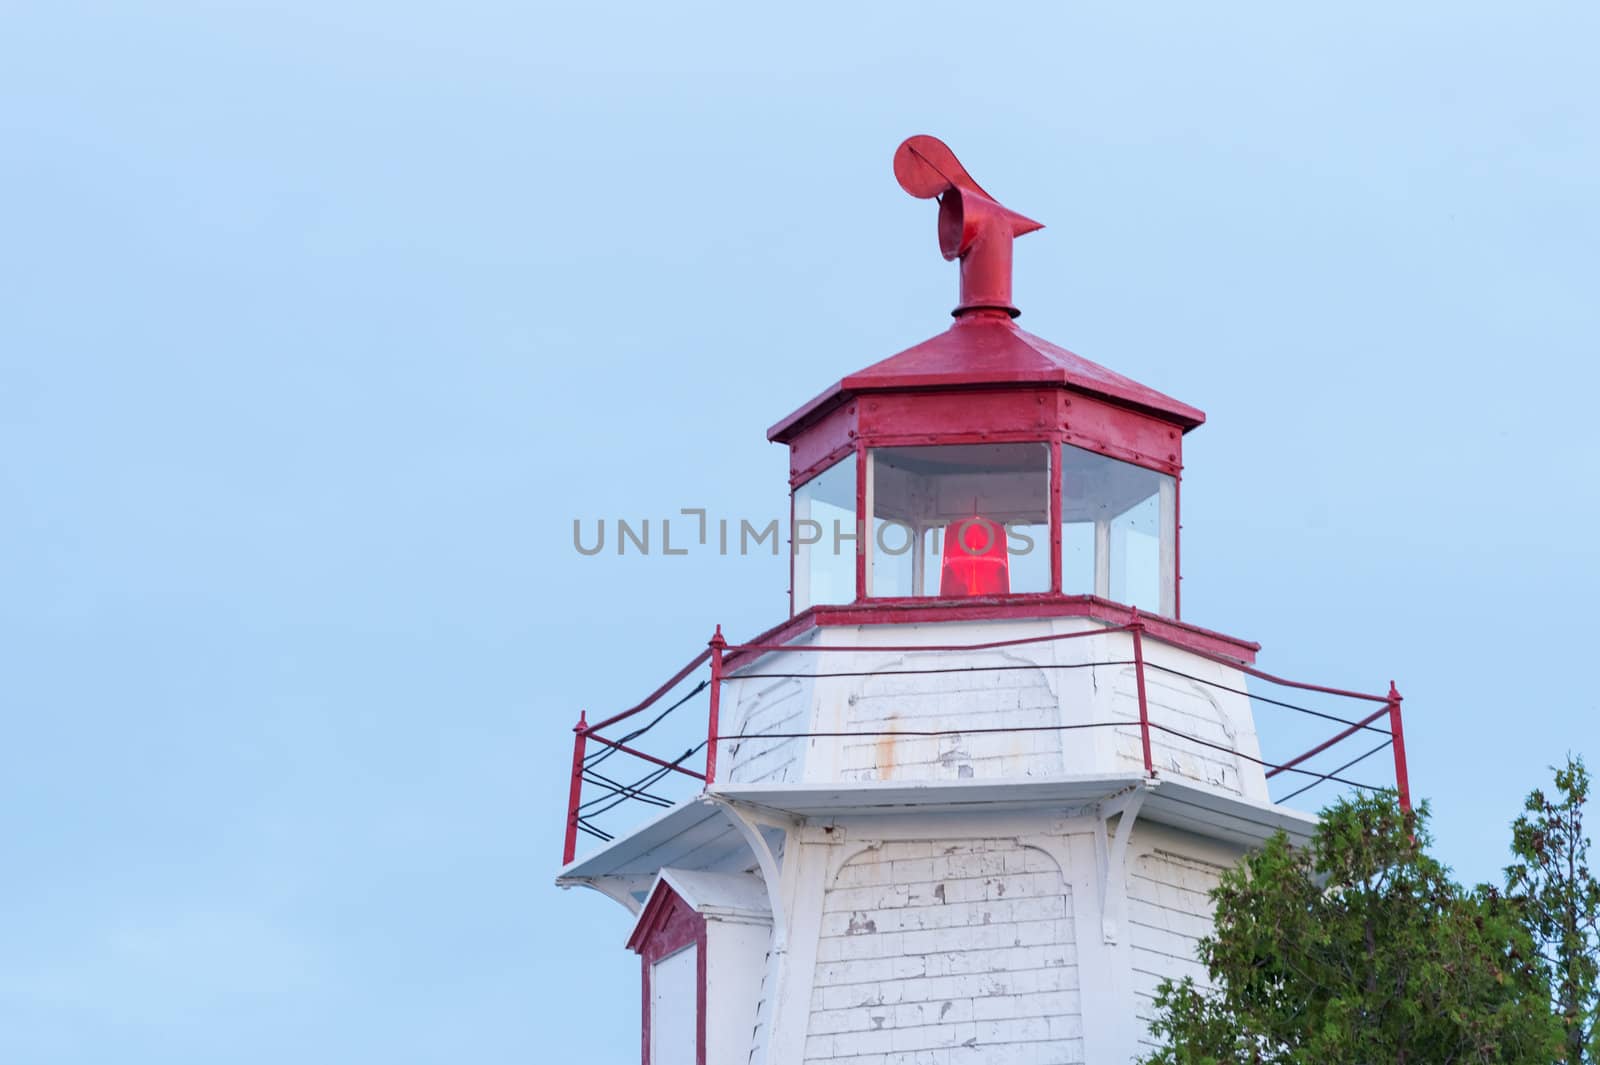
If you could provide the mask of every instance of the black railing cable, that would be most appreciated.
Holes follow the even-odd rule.
[[[1285,803],[1303,793],[1331,779],[1339,779],[1334,775],[1341,773],[1369,757],[1380,752],[1393,744],[1392,737],[1381,742],[1376,746],[1348,762],[1336,768],[1327,774],[1321,774],[1314,780],[1282,798],[1274,801],[1280,804]]]
[[[633,784],[630,790],[641,790],[654,784],[705,746],[705,740],[682,754],[669,765],[656,770]],[[626,793],[613,798],[606,805],[590,812],[588,816],[592,817],[598,814],[603,813],[628,800],[631,796]],[[602,796],[590,803],[606,801],[611,796]],[[591,804],[585,803],[585,807]]]
[[[598,773],[585,770],[584,781],[608,789],[608,794],[580,805],[580,809],[598,802],[612,794],[623,793],[647,803],[660,806],[669,806],[673,803],[665,798],[642,790],[637,784],[624,784]]]
[[[1155,663],[1146,661],[1146,667],[1190,680],[1194,682],[1283,708],[1297,711],[1306,714],[1349,726],[1357,725],[1356,721],[1244,690],[1236,688]],[[1388,731],[1372,725],[1363,725],[1364,730],[1388,736]]]
[[[678,700],[666,708],[647,724],[625,735],[615,742],[626,744],[649,731],[674,711],[683,705],[706,688],[710,682],[703,680]],[[586,768],[596,765],[608,758],[618,750],[614,747],[607,746],[604,751],[588,757],[585,761]]]

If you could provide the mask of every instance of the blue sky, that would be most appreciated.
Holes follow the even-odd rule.
[[[1519,799],[1569,747],[1600,759],[1593,652],[1600,452],[1595,435],[1600,143],[1593,4],[1378,4],[722,5],[256,3],[97,5],[55,0],[0,11],[0,808],[0,1061],[30,1063],[634,1061],[637,994],[623,911],[597,896],[553,889],[572,719],[630,704],[701,645],[715,623],[744,638],[782,618],[787,574],[771,557],[579,558],[570,547],[572,518],[661,517],[688,505],[755,517],[784,511],[786,459],[763,429],[835,378],[943,329],[956,275],[936,254],[931,205],[906,198],[889,174],[894,145],[915,131],[943,136],[991,192],[1049,228],[1018,243],[1016,294],[1026,328],[1207,410],[1211,421],[1189,438],[1184,503],[1185,617],[1265,644],[1266,669],[1365,688],[1397,679],[1406,695],[1413,784],[1434,802],[1440,853],[1468,880],[1494,876]]]

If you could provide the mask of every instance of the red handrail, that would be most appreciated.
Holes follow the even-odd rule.
[[[726,644],[719,623],[709,644],[709,652],[711,667],[711,681],[708,718],[708,735],[706,748],[705,779],[708,785],[714,781],[717,757],[720,702],[720,694],[723,677],[723,661]]]
[[[676,762],[668,761],[613,740],[594,734],[592,728],[587,734],[589,738],[601,744],[659,766],[702,781],[707,780],[706,775],[684,767]]]
[[[1389,689],[1387,708],[1390,720],[1390,731],[1392,736],[1396,781],[1400,807],[1403,812],[1410,812],[1411,808],[1408,772],[1404,740],[1401,710],[1402,697],[1391,680]]]
[[[1349,726],[1329,739],[1322,742],[1287,762],[1278,765],[1265,775],[1269,778],[1286,769],[1291,768],[1324,751],[1366,727],[1384,715],[1391,712],[1388,706],[1376,711],[1366,718]]]
[[[591,732],[608,726],[633,716],[647,709],[708,659],[712,651],[708,649],[700,653],[668,680],[637,705],[593,725],[589,726]]]
[[[1142,640],[1144,626],[1137,618],[1137,614],[1134,621],[1130,626],[1133,649],[1143,762],[1146,775],[1150,777],[1155,776],[1150,730]]]
[[[586,712],[580,711],[580,717],[573,729],[574,739],[571,782],[569,788],[569,807],[563,849],[563,865],[569,864],[575,855],[577,835],[579,828],[582,776],[587,730]]]

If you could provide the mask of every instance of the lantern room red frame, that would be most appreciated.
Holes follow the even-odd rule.
[[[865,544],[868,450],[884,447],[1005,443],[1043,443],[1050,449],[1049,505],[1051,572],[1050,591],[931,602],[992,604],[1019,616],[1035,615],[1038,605],[1082,598],[1062,594],[1060,471],[1064,444],[1172,476],[1175,490],[1173,619],[1181,618],[1181,501],[1183,436],[1206,420],[1202,412],[1019,329],[1005,312],[973,311],[962,314],[948,331],[842,380],[769,429],[768,438],[790,448],[791,528],[794,520],[792,491],[841,460],[856,455],[856,553],[855,608],[870,609],[930,604],[929,598],[867,597]],[[790,613],[794,613],[794,556],[790,554]]]

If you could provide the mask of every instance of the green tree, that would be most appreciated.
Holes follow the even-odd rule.
[[[1589,838],[1584,834],[1583,815],[1591,781],[1581,758],[1569,756],[1565,767],[1554,768],[1555,795],[1536,789],[1527,798],[1523,814],[1513,823],[1513,864],[1506,869],[1507,899],[1516,907],[1531,934],[1547,971],[1556,1011],[1563,1028],[1562,1060],[1572,1065],[1600,1061],[1600,888],[1588,864]]]
[[[1530,938],[1512,906],[1495,892],[1465,892],[1427,852],[1426,809],[1403,815],[1391,794],[1341,801],[1325,811],[1310,848],[1296,850],[1281,834],[1225,875],[1213,895],[1216,907],[1213,933],[1198,944],[1211,986],[1166,982],[1160,990],[1152,1031],[1162,1047],[1145,1060],[1156,1065],[1448,1065],[1452,1063],[1522,1063],[1546,1065],[1556,1056],[1559,1031],[1550,1010],[1548,984]]]

